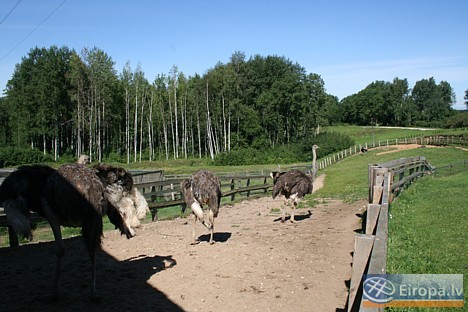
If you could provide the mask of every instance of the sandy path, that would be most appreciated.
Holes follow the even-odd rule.
[[[48,242],[21,246],[15,249],[0,248],[0,311],[56,311],[60,310],[93,311],[334,311],[344,308],[347,296],[346,281],[350,279],[355,230],[359,228],[360,219],[356,215],[365,202],[346,204],[340,201],[326,200],[308,211],[302,208],[296,217],[297,224],[279,222],[279,215],[271,212],[272,208],[279,208],[283,200],[265,197],[222,207],[215,224],[215,245],[209,245],[207,232],[198,223],[197,232],[200,236],[201,243],[195,246],[189,245],[192,226],[189,218],[149,223],[139,230],[137,236],[128,240],[113,231],[106,233],[103,242],[103,252],[99,254],[97,287],[102,297],[97,303],[89,299],[89,262],[80,237],[66,240],[67,253],[64,260],[63,281],[64,294],[61,302],[45,303],[42,296],[51,291],[55,255],[53,243]]]

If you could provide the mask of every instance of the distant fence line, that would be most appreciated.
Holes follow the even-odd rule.
[[[468,147],[468,138],[461,136],[431,135],[429,136],[420,136],[397,138],[395,139],[379,140],[362,144],[357,144],[341,151],[332,154],[318,160],[318,168],[323,169],[336,162],[353,155],[361,153],[361,149],[364,148],[368,149],[395,145],[412,144],[417,144],[423,146],[427,145],[446,146],[464,146]]]

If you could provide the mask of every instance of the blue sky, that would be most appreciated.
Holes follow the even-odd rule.
[[[466,21],[468,0],[435,1],[431,0],[354,1],[314,0],[267,1],[243,0],[233,1],[211,0],[122,1],[94,0],[1,0],[0,5],[0,87],[3,91],[14,71],[15,65],[34,47],[66,46],[79,52],[84,48],[98,47],[107,53],[116,64],[115,69],[120,73],[128,60],[134,70],[139,64],[150,83],[159,74],[168,74],[174,64],[187,76],[204,73],[219,62],[227,63],[234,51],[243,51],[248,58],[257,54],[283,56],[301,65],[309,73],[317,73],[324,79],[327,92],[342,98],[358,92],[377,79],[391,82],[395,77],[407,78],[411,88],[417,80],[433,77],[438,83],[443,80],[448,81],[456,93],[457,103],[453,108],[464,109],[464,92],[468,87],[468,27]]]

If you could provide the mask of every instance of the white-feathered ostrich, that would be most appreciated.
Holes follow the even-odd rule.
[[[87,165],[91,163],[90,158],[88,155],[82,154],[77,161],[78,164]]]
[[[61,291],[61,265],[65,250],[60,226],[81,227],[83,239],[90,257],[92,269],[92,276],[91,289],[93,297],[97,296],[96,290],[95,267],[96,254],[101,247],[102,226],[102,218],[106,213],[111,221],[128,239],[134,235],[134,231],[125,217],[124,208],[119,201],[113,201],[113,195],[110,190],[120,189],[122,193],[133,188],[133,180],[130,174],[121,168],[107,167],[92,169],[79,164],[67,164],[56,170],[46,166],[24,166],[19,168],[7,177],[0,188],[0,203],[4,206],[8,221],[18,235],[31,238],[31,228],[29,218],[29,211],[35,211],[47,219],[52,229],[57,246],[57,256],[54,293],[52,298],[59,299]],[[135,208],[133,204],[126,213],[129,215],[133,214],[130,210]],[[132,192],[127,192],[129,197]]]
[[[290,217],[290,221],[294,223],[295,221],[294,217],[295,213],[295,209],[297,208],[298,204],[303,198],[306,194],[311,194],[313,189],[313,181],[312,177],[299,170],[291,170],[281,174],[277,177],[273,188],[272,195],[274,200],[278,195],[282,195],[286,198],[281,208],[282,214],[282,222],[286,221],[285,220],[285,206],[289,206],[289,201],[292,201],[292,209]]]
[[[214,220],[217,216],[219,211],[221,196],[221,187],[220,180],[212,172],[205,170],[201,170],[192,174],[191,179],[184,179],[181,183],[181,188],[184,201],[186,205],[182,207],[184,212],[187,206],[191,207],[193,218],[192,245],[197,243],[195,232],[197,218],[206,227],[210,230],[210,238],[209,243],[213,245]],[[205,220],[204,210],[208,210],[208,220]]]

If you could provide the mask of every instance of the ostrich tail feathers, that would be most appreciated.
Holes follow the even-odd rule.
[[[16,234],[22,237],[27,238],[30,240],[32,239],[31,224],[29,218],[18,210],[14,202],[10,201],[6,201],[4,204],[4,209],[6,216],[8,224],[12,227]]]

